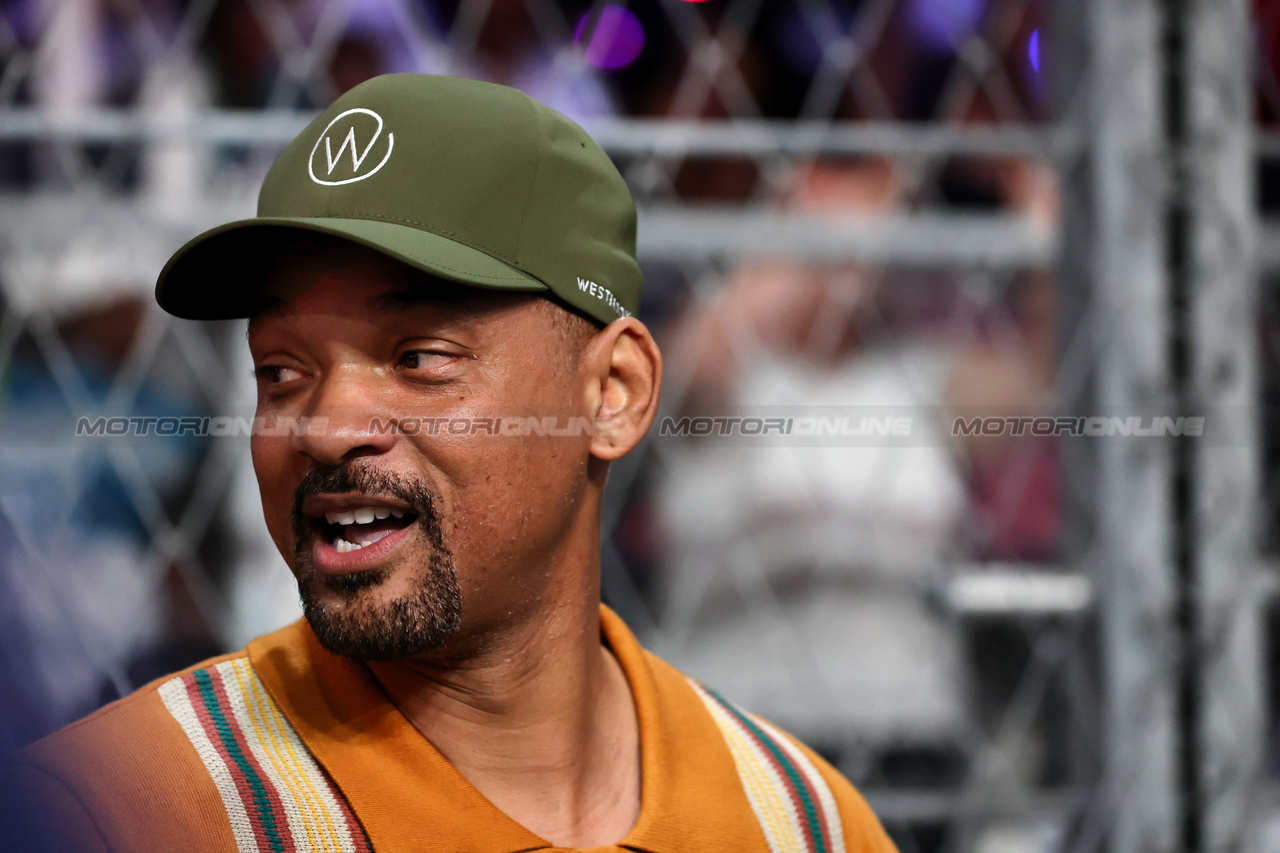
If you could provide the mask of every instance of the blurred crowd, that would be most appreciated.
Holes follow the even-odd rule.
[[[1034,121],[1045,117],[1047,87],[1040,73],[1043,4],[1002,0],[833,0],[827,3],[629,2],[490,0],[217,0],[5,0],[2,13],[7,54],[33,48],[40,74],[6,79],[8,103],[144,105],[152,89],[172,82],[174,64],[193,64],[208,104],[230,108],[319,107],[370,75],[406,71],[466,74],[518,87],[576,118],[606,114],[637,116],[758,116],[901,120]],[[1001,65],[1000,83],[973,93],[952,74],[964,51],[986,51],[978,65]],[[821,75],[857,64],[867,71],[852,89],[812,84]],[[701,63],[707,79],[736,80],[709,92],[686,72],[689,62]]]

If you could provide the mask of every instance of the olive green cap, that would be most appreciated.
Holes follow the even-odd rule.
[[[392,74],[365,81],[339,98],[287,146],[271,167],[260,192],[257,218],[224,224],[189,241],[168,261],[157,282],[156,299],[167,312],[189,319],[227,319],[249,316],[260,304],[263,271],[289,231],[300,229],[354,241],[438,277],[478,287],[519,291],[547,291],[604,324],[638,311],[642,277],[635,259],[636,212],[630,193],[610,158],[576,123],[515,89],[469,79],[419,74]]]

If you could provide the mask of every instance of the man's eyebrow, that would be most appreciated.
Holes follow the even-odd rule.
[[[409,288],[398,288],[386,291],[379,295],[375,300],[374,304],[378,309],[388,311],[398,311],[427,305],[431,306],[450,307],[453,300],[426,288],[416,287]]]
[[[285,312],[286,303],[283,298],[273,295],[263,295],[259,299],[255,309],[248,319],[248,328],[252,328],[255,323],[262,318],[280,316]]]

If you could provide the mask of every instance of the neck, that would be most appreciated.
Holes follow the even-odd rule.
[[[581,589],[567,601],[552,595],[535,616],[486,644],[485,650],[458,666],[423,660],[370,664],[370,668],[411,723],[494,805],[530,830],[558,846],[579,847],[605,846],[621,840],[634,824],[639,812],[639,737],[633,701],[622,668],[601,642],[597,586],[586,596]]]

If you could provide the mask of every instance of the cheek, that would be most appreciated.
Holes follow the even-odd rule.
[[[444,516],[444,533],[460,565],[470,563],[480,572],[507,562],[515,564],[555,547],[580,509],[578,498],[585,479],[586,442],[562,438],[506,439],[467,451],[458,449],[456,475],[450,477],[453,487]]]
[[[287,562],[292,563],[292,543],[291,514],[293,491],[289,484],[288,467],[289,451],[287,438],[256,435],[251,440],[252,461],[259,487],[265,521],[270,535]]]

